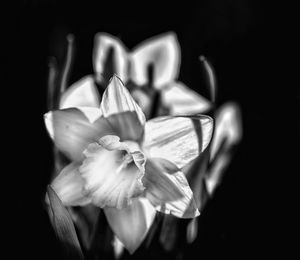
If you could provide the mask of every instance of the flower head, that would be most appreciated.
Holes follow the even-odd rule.
[[[69,158],[70,162],[52,182],[52,186],[64,204],[69,206],[93,204],[103,209],[114,232],[129,251],[133,252],[143,240],[154,218],[156,210],[168,214],[183,218],[192,218],[199,215],[191,190],[182,169],[201,154],[206,148],[211,140],[213,125],[213,120],[209,116],[178,117],[166,116],[153,119],[146,122],[145,116],[141,109],[133,99],[118,77],[114,75],[104,93],[99,107],[92,107],[80,106],[51,111],[45,115],[45,120],[48,131],[58,149]]]

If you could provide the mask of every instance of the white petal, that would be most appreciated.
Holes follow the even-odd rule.
[[[95,37],[93,60],[94,70],[98,79],[101,79],[103,74],[105,70],[105,65],[107,57],[108,59],[108,54],[111,48],[114,50],[114,65],[115,73],[126,83],[128,75],[127,56],[127,49],[123,44],[118,38],[113,36],[106,33],[98,33]]]
[[[121,151],[123,144],[116,140],[116,144],[108,144],[109,148],[115,147],[119,150],[109,150],[97,143],[91,143],[84,152],[86,158],[80,168],[81,175],[85,181],[85,190],[91,196],[93,204],[102,208],[106,206],[112,207],[123,208],[129,205],[133,198],[138,196],[143,192],[144,188],[143,184],[141,180],[145,171],[141,171],[140,167],[136,166],[130,154],[125,151]],[[131,165],[126,161],[126,157],[131,160]]]
[[[231,159],[231,149],[241,141],[242,135],[242,125],[240,111],[238,105],[234,103],[230,102],[225,104],[218,109],[216,116],[216,123],[214,135],[212,141],[211,152],[210,156],[211,164],[210,170],[206,176],[206,184],[208,192],[211,196],[215,189],[221,181],[224,172],[226,168],[229,164]]]
[[[155,210],[147,200],[148,199],[141,198],[137,199],[134,199],[131,205],[123,209],[107,208],[109,207],[103,208],[106,215],[108,222],[115,234],[120,240],[130,253],[132,253],[138,248],[145,238],[153,222],[156,213]]]
[[[166,34],[155,37],[147,40],[136,47],[132,53],[131,58],[131,67],[132,71],[131,77],[134,82],[138,85],[144,85],[148,83],[148,71],[149,65],[153,65],[154,67],[153,83],[155,88],[159,89],[172,81],[177,78],[179,72],[180,62],[180,47],[176,35],[173,33],[166,33]]]
[[[225,146],[228,147],[233,145],[239,142],[242,136],[242,125],[240,111],[238,105],[232,102],[228,102],[219,108],[217,112],[215,122],[216,120],[215,126],[215,130],[212,142],[211,153],[211,158],[214,158],[221,145],[225,140]]]
[[[94,80],[92,76],[86,76],[73,84],[65,91],[61,97],[59,108],[62,109],[74,107],[99,107],[100,103],[100,99],[98,91],[95,85]]]
[[[143,150],[148,158],[154,157],[163,158],[175,164],[180,169],[196,158],[208,145],[211,139],[213,126],[213,121],[209,116],[181,117],[173,117],[168,116],[164,117],[158,117],[147,122],[145,128],[145,138],[143,146]]]
[[[177,82],[178,83],[173,82],[169,87],[162,90],[161,95],[163,105],[170,109],[170,115],[190,115],[194,114],[203,113],[207,111],[211,108],[211,104],[209,101],[199,94],[185,86],[183,83]]]
[[[190,188],[188,183],[183,173],[173,164],[165,160],[156,158],[147,161],[146,166],[146,173],[143,179],[143,181],[146,187],[146,196],[152,204],[157,210],[166,214],[171,214],[177,217],[184,218],[193,218],[199,215],[199,212],[197,208],[193,197],[193,193]]]
[[[82,179],[78,170],[79,164],[77,163],[71,163],[63,169],[57,177],[52,181],[51,186],[65,206],[82,206],[90,203],[90,199],[87,197],[83,191],[84,180]]]
[[[129,92],[125,87],[120,79],[115,75],[114,75],[111,80],[108,86],[103,95],[101,105],[101,109],[104,116],[107,117],[111,115],[129,111],[136,112],[141,125],[145,125],[145,117],[141,109],[134,100],[131,96]]]
[[[146,121],[145,116],[140,108],[133,99],[130,94],[121,81],[118,77],[114,76],[108,86],[103,95],[101,105],[101,109],[103,114],[108,120],[122,141],[127,140],[139,140],[142,134],[143,134],[145,121]]]
[[[113,134],[114,132],[105,118],[101,117],[101,111],[96,108],[72,108],[60,110],[52,111],[44,115],[46,127],[57,148],[66,155],[70,159],[74,161],[79,161],[83,159],[82,153],[89,143],[96,141],[103,136],[109,134]]]

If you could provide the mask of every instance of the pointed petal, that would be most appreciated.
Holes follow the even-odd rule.
[[[118,133],[122,140],[134,140],[139,139],[143,132],[146,119],[141,109],[133,99],[130,94],[121,81],[118,77],[114,76],[111,80],[108,86],[103,95],[101,106],[101,110],[103,114],[109,121],[113,127]]]
[[[180,62],[180,47],[176,35],[173,33],[168,33],[148,40],[136,47],[131,56],[132,66],[132,80],[138,85],[144,85],[149,83],[148,74],[148,69],[151,64],[154,68],[153,83],[155,88],[159,89],[172,81],[177,78],[179,72]]]
[[[173,117],[167,116],[165,117],[158,117],[147,122],[145,128],[145,137],[143,150],[148,158],[153,157],[163,158],[175,164],[180,169],[193,160],[207,147],[211,139],[213,126],[213,120],[207,116],[183,117]]]
[[[73,161],[79,161],[83,159],[82,153],[89,143],[96,141],[103,136],[108,134],[112,134],[113,131],[106,119],[102,117],[100,109],[94,108],[70,108],[61,110],[51,111],[44,115],[46,127],[50,136],[59,150],[64,153],[67,157]]]
[[[101,110],[104,116],[107,117],[111,115],[129,111],[134,112],[137,114],[139,120],[141,125],[145,125],[145,117],[141,109],[134,100],[127,89],[125,87],[121,80],[115,74],[111,80],[108,86],[103,95],[101,106]]]
[[[78,163],[71,163],[64,168],[56,178],[52,181],[51,186],[65,206],[80,206],[87,205],[91,200],[87,197],[86,197],[83,191],[84,181],[80,175],[78,168],[80,164]]]
[[[113,49],[114,53],[113,62],[114,69],[114,73],[117,74],[125,83],[127,80],[128,71],[127,50],[123,44],[118,38],[113,36],[106,33],[98,33],[95,37],[93,60],[94,70],[96,74],[97,80],[101,80],[105,72],[105,66],[108,56],[110,50]],[[111,77],[112,75],[108,76]]]
[[[100,99],[98,91],[95,85],[94,80],[92,76],[86,76],[73,84],[65,91],[61,97],[59,108],[62,109],[74,107],[99,107],[100,103]]]
[[[66,256],[71,259],[78,260],[83,260],[84,258],[76,232],[75,228],[70,215],[67,209],[63,206],[61,201],[54,190],[48,185],[46,196],[49,203],[48,211],[51,223],[57,236],[57,237],[63,246],[65,250]]]
[[[220,107],[216,115],[216,125],[214,135],[212,141],[211,152],[210,156],[211,164],[209,172],[206,178],[206,184],[208,192],[211,196],[217,186],[221,181],[224,172],[226,168],[229,164],[231,159],[232,154],[232,150],[240,141],[242,137],[242,123],[240,110],[237,104],[230,102]]]
[[[145,238],[153,222],[156,212],[152,206],[147,199],[143,198],[134,199],[131,205],[123,209],[110,208],[106,207],[104,209],[108,222],[115,234],[120,240],[126,248],[131,254],[139,247]]]
[[[92,203],[97,206],[102,208],[106,206],[112,207],[123,208],[129,205],[133,198],[143,193],[144,187],[141,179],[145,173],[133,163],[127,165],[126,161],[123,159],[129,155],[127,153],[124,157],[125,150],[121,151],[123,143],[121,143],[116,139],[114,144],[112,143],[107,144],[109,148],[113,147],[119,149],[110,151],[101,145],[101,138],[98,143],[91,143],[84,152],[86,158],[79,169],[82,177],[85,181],[85,189],[86,191],[92,199]],[[119,143],[119,148],[117,147]]]
[[[162,90],[161,95],[163,105],[164,105],[170,109],[170,115],[190,115],[194,114],[203,113],[209,110],[212,106],[210,102],[199,94],[185,86],[183,83],[178,82],[176,83],[172,83],[169,87]]]
[[[185,177],[183,173],[173,164],[167,160],[155,158],[156,159],[152,159],[147,161],[146,166],[146,173],[143,179],[143,183],[145,184],[146,188],[146,196],[152,204],[157,210],[166,214],[171,214],[177,217],[184,218],[192,218],[198,216],[199,214],[198,210],[194,201],[193,194]]]

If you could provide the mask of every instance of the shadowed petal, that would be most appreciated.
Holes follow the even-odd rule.
[[[94,70],[96,74],[97,80],[101,80],[106,68],[105,67],[106,62],[110,50],[113,49],[114,53],[113,62],[115,72],[125,83],[127,80],[128,71],[127,60],[127,49],[123,44],[118,38],[113,36],[106,33],[98,33],[95,37],[93,60]]]
[[[80,163],[71,163],[63,169],[57,177],[52,181],[51,186],[65,206],[82,206],[88,204],[91,200],[87,197],[86,197],[83,191],[84,180],[82,179],[78,170]]]
[[[173,83],[167,88],[163,89],[161,93],[162,103],[170,109],[170,114],[175,115],[188,115],[201,113],[205,112],[211,108],[211,103],[206,99],[199,94],[192,90],[188,88],[183,84],[178,82],[179,83]]]
[[[145,173],[137,166],[132,161],[133,157],[125,151],[124,143],[119,142],[119,140],[105,135],[103,143],[100,138],[99,143],[91,143],[84,152],[86,158],[79,169],[82,177],[85,181],[85,189],[92,199],[92,203],[97,206],[102,208],[106,206],[121,208],[128,206],[134,197],[136,197],[142,193],[144,189],[141,179]],[[118,150],[110,150],[114,148]]]
[[[148,200],[143,198],[133,200],[131,205],[123,209],[110,208],[106,207],[104,209],[108,222],[115,234],[120,240],[129,252],[132,253],[138,248],[145,238],[146,235],[153,222],[156,212]]]
[[[146,167],[146,173],[143,179],[143,182],[146,187],[146,196],[152,204],[157,210],[166,214],[171,214],[177,217],[184,218],[192,218],[198,216],[199,212],[194,201],[193,194],[186,179],[184,175],[175,165],[168,161],[163,159],[155,158],[147,160]]]
[[[153,83],[155,88],[159,89],[177,78],[179,70],[180,62],[180,48],[177,39],[176,35],[173,33],[168,33],[154,38],[152,38],[144,42],[135,48],[131,55],[132,67],[132,74],[131,76],[133,81],[138,85],[145,85],[149,83],[148,72],[149,66],[153,65],[154,71],[153,79]]]
[[[143,146],[143,150],[148,158],[156,157],[165,159],[175,164],[180,169],[193,160],[207,147],[211,139],[213,126],[213,120],[207,116],[183,117],[174,117],[167,116],[163,117],[158,117],[147,122],[145,128],[145,138]]]
[[[99,107],[100,103],[100,101],[99,94],[95,85],[94,80],[92,76],[86,76],[73,84],[62,94],[59,106],[60,109],[62,109],[74,107]]]
[[[101,117],[101,113],[100,109],[94,108],[70,108],[67,109],[52,111],[44,115],[46,127],[57,148],[64,153],[67,157],[73,161],[79,161],[83,159],[83,155],[82,153],[89,143],[96,141],[100,138],[105,135],[114,133],[111,127],[105,118]]]

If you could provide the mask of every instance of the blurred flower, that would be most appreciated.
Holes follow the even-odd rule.
[[[166,114],[190,114],[203,113],[208,110],[211,106],[209,101],[177,80],[180,68],[181,58],[180,47],[176,35],[170,32],[149,39],[138,45],[130,52],[126,47],[119,39],[106,33],[98,33],[95,37],[95,42],[93,59],[93,63],[95,74],[94,76],[89,75],[74,83],[61,98],[60,108],[83,105],[82,104],[94,107],[99,105],[100,100],[96,85],[96,83],[106,87],[109,78],[114,74],[118,75],[129,89],[136,102],[140,105],[147,118],[152,117],[167,110]],[[160,100],[154,104],[157,98]]]
[[[213,120],[207,116],[174,117],[170,116],[165,116],[152,119],[146,122],[145,115],[118,78],[114,76],[105,91],[99,106],[94,103],[96,95],[84,88],[86,94],[80,103],[67,108],[66,104],[74,97],[74,91],[68,91],[64,94],[61,105],[62,109],[48,112],[45,116],[45,121],[47,129],[57,148],[69,158],[71,163],[65,167],[53,181],[51,185],[65,206],[81,206],[92,204],[103,209],[111,228],[119,239],[130,252],[135,251],[144,239],[154,219],[156,210],[182,218],[193,218],[199,215],[193,195],[182,169],[201,154],[206,149],[210,142],[213,128]]]

